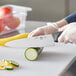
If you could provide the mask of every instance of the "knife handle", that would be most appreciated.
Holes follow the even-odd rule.
[[[21,34],[14,36],[6,38],[0,39],[0,46],[5,46],[6,43],[11,41],[19,39],[26,38],[28,37],[29,33],[23,33],[25,34]]]

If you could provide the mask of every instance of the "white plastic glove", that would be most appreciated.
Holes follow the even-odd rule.
[[[63,31],[59,38],[58,39],[59,42],[67,43],[68,42],[76,43],[76,22],[72,22],[74,23],[71,23],[61,28],[60,31]]]
[[[30,37],[42,35],[51,34],[57,31],[58,29],[58,27],[56,23],[47,23],[45,26],[41,27],[38,28],[31,32],[28,37]]]

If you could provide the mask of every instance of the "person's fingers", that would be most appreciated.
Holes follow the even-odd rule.
[[[64,27],[60,29],[60,31],[64,31],[63,32],[58,39],[59,42],[65,42],[63,43],[71,42],[76,44],[76,23],[71,23],[69,24]]]
[[[61,35],[59,36],[58,41],[59,42],[64,42],[65,38],[65,32],[67,31],[63,31]]]
[[[75,43],[76,45],[76,39],[75,39],[71,37],[69,40],[69,42]]]
[[[35,31],[31,32],[28,36],[29,37],[38,36],[39,34],[39,32],[36,32]]]
[[[31,32],[28,37],[32,37],[37,36],[45,34],[44,33],[42,28],[37,28],[37,29]]]
[[[65,44],[69,42],[69,38],[67,36],[64,38],[64,42]]]
[[[64,38],[63,34],[61,34],[58,39],[58,42],[64,42]]]
[[[68,38],[63,37],[59,37],[58,40],[58,42],[66,43],[65,44],[69,42]]]
[[[68,43],[69,42],[69,38],[66,33],[66,31],[63,31],[59,38],[58,37],[58,42]]]
[[[32,31],[28,36],[28,37],[32,37],[33,33]]]

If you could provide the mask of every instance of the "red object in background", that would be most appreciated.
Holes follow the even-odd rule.
[[[19,18],[13,16],[12,9],[13,8],[7,7],[1,7],[0,10],[0,32],[4,31],[5,27],[6,26],[10,28],[11,29],[13,29],[19,26],[20,22]]]
[[[0,10],[0,16],[4,16],[8,15],[12,13],[12,8],[10,7],[1,7]]]
[[[4,22],[12,17],[12,8],[8,7],[1,7],[0,10],[0,32],[2,32],[5,28],[5,23]]]
[[[4,24],[3,26],[1,22],[0,25],[0,31],[1,33],[4,29]]]
[[[10,7],[1,7],[0,10],[0,20],[1,18],[4,22],[4,20],[8,20],[8,19],[13,17],[12,10],[12,8]]]
[[[15,17],[13,17],[9,20],[7,20],[6,24],[9,28],[13,29],[18,27],[20,23],[20,22],[19,18]]]
[[[0,32],[2,32],[4,30],[5,26],[5,24],[3,24],[3,19],[0,19]]]

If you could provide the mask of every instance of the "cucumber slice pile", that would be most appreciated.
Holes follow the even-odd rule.
[[[37,59],[39,55],[42,50],[43,49],[38,47],[36,48],[27,48],[24,53],[24,57],[25,56],[27,60],[32,61],[38,60]]]

